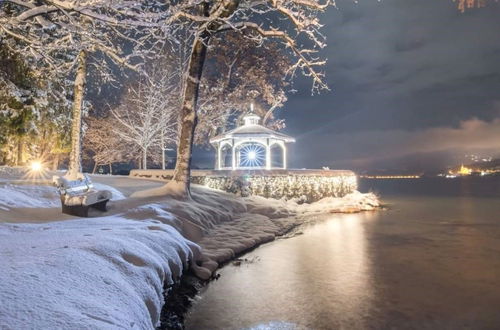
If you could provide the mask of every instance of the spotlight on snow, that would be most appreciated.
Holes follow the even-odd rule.
[[[33,161],[31,164],[31,171],[36,172],[40,172],[43,168],[42,163],[39,161]]]

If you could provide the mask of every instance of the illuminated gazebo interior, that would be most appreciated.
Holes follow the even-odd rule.
[[[247,115],[243,118],[244,124],[232,130],[211,139],[210,142],[215,148],[217,152],[216,159],[216,170],[262,169],[270,170],[273,169],[287,169],[287,154],[286,143],[296,142],[294,138],[263,126],[259,124],[260,117],[252,113]]]

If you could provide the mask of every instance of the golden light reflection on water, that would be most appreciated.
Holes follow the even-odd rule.
[[[357,327],[364,327],[363,317],[370,309],[374,294],[371,282],[371,266],[364,226],[364,222],[372,220],[373,214],[362,214],[338,215],[319,221],[306,227],[307,234],[264,246],[247,255],[248,259],[257,258],[253,263],[238,267],[230,266],[222,270],[222,276],[220,280],[209,285],[201,300],[191,309],[187,324],[188,328],[198,328],[217,323],[223,327],[233,328],[265,326],[269,322],[273,324],[293,324],[296,329],[304,328]],[[225,310],[224,315],[220,315],[220,308]]]
[[[293,238],[270,243],[244,256],[255,261],[238,267],[232,266],[225,267],[219,280],[211,283],[187,316],[186,329],[342,329],[400,329],[412,328],[441,329],[500,328],[498,309],[500,305],[500,208],[498,193],[491,198],[491,192],[498,191],[498,181],[492,180],[483,190],[485,197],[470,196],[470,189],[478,189],[478,181],[452,182],[443,188],[443,182],[429,183],[429,195],[393,196],[387,203],[392,206],[386,211],[348,215],[333,215],[322,221],[316,221],[303,230],[304,234]],[[435,192],[446,188],[450,196],[435,196]]]
[[[363,222],[369,219],[370,214],[353,214],[349,215],[335,216],[311,228],[307,233],[312,239],[301,242],[296,245],[297,255],[301,256],[301,263],[309,262],[311,253],[316,258],[315,262],[318,266],[316,272],[310,274],[310,281],[301,281],[305,286],[314,287],[313,294],[330,312],[327,319],[330,324],[335,323],[340,326],[347,325],[359,327],[363,326],[362,315],[369,310],[374,293],[371,283],[371,265],[367,247],[367,241]]]

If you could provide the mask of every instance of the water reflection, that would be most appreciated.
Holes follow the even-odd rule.
[[[413,193],[383,198],[391,207],[388,211],[350,215],[333,215],[304,229],[304,234],[295,238],[273,242],[250,253],[246,258],[260,258],[252,263],[225,267],[219,280],[210,284],[189,313],[186,324],[188,329],[334,329],[339,328],[360,329],[500,329],[500,229],[500,180],[481,181],[468,180],[470,191],[461,191],[458,180],[441,187],[430,181],[397,183],[396,188]],[[418,195],[419,190],[430,192]],[[449,196],[439,196],[447,191]]]
[[[268,322],[249,327],[250,328],[245,328],[245,330],[296,330],[300,328],[298,325],[292,323],[276,321],[271,321],[273,322]]]
[[[219,281],[211,283],[190,311],[186,324],[187,328],[213,328],[216,323],[216,328],[287,329],[320,328],[355,326],[362,327],[364,318],[359,316],[368,313],[374,294],[370,280],[371,264],[367,246],[364,223],[375,217],[374,213],[338,215],[311,224],[305,230],[306,234],[264,246],[250,253],[247,258],[258,258],[256,262],[238,267],[234,266],[225,267],[221,272],[222,276]]]

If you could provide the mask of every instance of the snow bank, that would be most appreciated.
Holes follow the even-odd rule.
[[[207,191],[203,193],[196,191],[195,197],[203,196],[205,205],[212,205],[216,207],[217,203],[223,205],[231,215],[231,221],[220,221],[220,217],[210,218],[212,223],[214,219],[219,219],[218,226],[209,226],[204,235],[197,243],[203,248],[204,255],[218,263],[223,263],[232,259],[237,255],[263,243],[271,241],[276,237],[284,234],[293,228],[309,220],[314,215],[328,213],[349,213],[373,210],[380,206],[377,196],[371,193],[365,194],[356,191],[341,198],[328,197],[311,204],[306,203],[300,204],[295,200],[284,200],[268,199],[257,196],[253,196],[239,199],[219,193],[218,198],[225,196],[225,200],[217,202],[217,196],[213,196],[211,200],[207,198],[211,194]],[[230,210],[236,200],[239,204],[237,208]]]
[[[190,259],[197,253],[198,247],[184,238],[172,227],[153,220],[138,221],[128,220],[116,216],[68,221],[40,225],[26,224],[0,224],[0,303],[0,329],[36,328],[95,329],[125,328],[130,329],[151,329],[157,325],[163,301],[163,281],[169,283],[178,278]]]
[[[105,184],[93,182],[92,183],[95,189],[100,190],[107,190],[111,192],[112,196],[110,200],[114,201],[118,200],[122,200],[126,198],[126,197],[123,193],[111,186]]]
[[[28,168],[19,166],[19,167],[4,166],[0,166],[0,182],[5,181],[7,181],[15,179],[20,179],[24,177],[28,172]]]
[[[6,210],[14,208],[43,208],[60,207],[60,198],[56,188],[48,185],[18,184],[0,183],[0,209]],[[127,198],[119,191],[111,186],[99,183],[94,183],[94,187],[99,190],[109,190],[112,194],[111,200],[119,200]]]
[[[298,200],[284,200],[268,199],[258,196],[252,196],[243,198],[199,185],[192,185],[192,201],[169,199],[165,202],[145,205],[134,211],[138,213],[148,211],[148,216],[174,226],[186,237],[193,240],[203,248],[203,253],[206,262],[210,261],[220,263],[228,261],[237,255],[258,245],[272,240],[309,219],[312,215],[343,212],[348,213],[376,209],[379,204],[377,197],[373,194],[363,194],[356,191],[341,198],[328,197],[312,204],[302,203]],[[205,268],[212,270],[211,264]]]
[[[50,186],[28,185],[15,185],[6,183],[8,184],[2,185],[0,183],[0,208],[6,210],[13,208],[43,208],[60,207],[60,202],[59,195],[56,188]]]
[[[376,195],[372,193],[366,193],[364,194],[356,191],[341,198],[327,197],[322,199],[317,202],[310,204],[301,204],[297,206],[299,212],[306,215],[310,213],[354,213],[364,211],[370,211],[380,207],[380,203]]]

